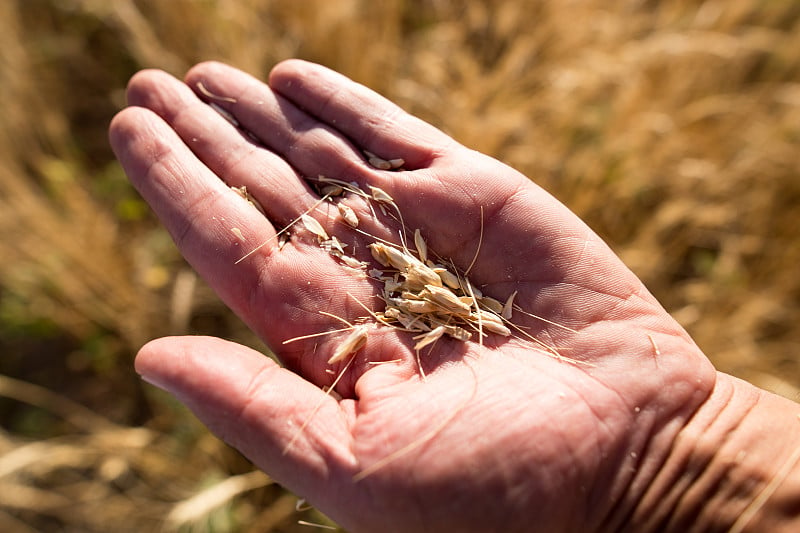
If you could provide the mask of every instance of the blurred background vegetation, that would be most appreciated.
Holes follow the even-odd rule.
[[[299,57],[323,63],[375,89],[474,148],[511,164],[551,191],[601,234],[699,343],[719,368],[797,401],[800,384],[800,53],[800,3],[793,0],[628,0],[624,2],[521,0],[478,2],[447,0],[114,0],[9,0],[0,2],[0,392],[0,531],[310,531],[299,521],[326,522],[318,513],[295,510],[296,500],[213,437],[182,407],[140,380],[131,367],[134,353],[146,340],[166,334],[209,333],[265,349],[190,271],[114,160],[106,140],[107,123],[124,102],[125,82],[138,69],[156,66],[180,77],[193,62],[218,58],[263,78],[281,58]]]

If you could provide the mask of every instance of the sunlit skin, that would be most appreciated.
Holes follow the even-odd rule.
[[[746,414],[765,402],[787,411],[793,406],[716,371],[696,345],[604,243],[582,221],[531,180],[502,163],[467,148],[363,86],[318,65],[292,60],[276,65],[266,83],[218,62],[197,65],[182,82],[160,71],[142,71],[129,82],[128,106],[112,121],[111,143],[128,176],[172,235],[184,256],[239,316],[269,345],[285,367],[246,347],[215,338],[181,337],[155,340],[140,350],[135,367],[147,380],[173,393],[218,435],[278,481],[352,531],[592,531],[636,527],[639,532],[690,519],[691,506],[670,491],[686,465],[679,453],[696,457],[700,437],[719,431],[721,443],[747,426]],[[399,223],[354,194],[344,200],[357,212],[361,234],[345,224],[335,206],[323,201],[309,182],[320,175],[383,189],[393,198],[411,235],[418,228],[432,253],[453,262],[485,294],[503,301],[517,290],[516,305],[545,321],[517,312],[511,320],[523,331],[510,338],[489,335],[482,344],[443,338],[420,354],[426,378],[422,380],[411,334],[375,325],[335,389],[342,399],[323,393],[350,358],[331,367],[327,362],[347,332],[283,343],[295,337],[342,328],[343,324],[320,310],[352,321],[382,307],[377,282],[358,277],[318,246],[317,238],[297,225],[281,251],[275,234],[307,211],[360,260],[371,261],[367,245],[379,238],[399,243]],[[379,170],[369,165],[363,151],[406,161],[402,171]],[[718,503],[727,525],[747,506],[747,498],[733,505]],[[229,189],[244,186],[263,208],[266,216]],[[794,429],[769,457],[789,457]],[[719,448],[710,445],[702,463],[715,466]],[[238,129],[206,103],[212,102],[234,116]],[[764,485],[775,470],[767,469],[754,490]],[[711,469],[700,467],[697,479]]]

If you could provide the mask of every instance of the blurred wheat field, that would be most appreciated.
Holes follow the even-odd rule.
[[[719,368],[796,400],[800,391],[800,112],[800,4],[792,0],[626,1],[612,7],[601,1],[499,0],[481,3],[449,0],[326,1],[258,0],[11,0],[0,3],[0,258],[0,531],[310,531],[298,521],[325,522],[312,511],[295,512],[295,499],[214,438],[179,405],[140,381],[132,369],[133,354],[148,339],[167,334],[199,333],[223,336],[265,350],[193,275],[123,175],[106,143],[107,122],[123,104],[126,80],[140,68],[161,68],[179,77],[195,62],[217,58],[263,78],[281,58],[300,57],[325,64],[375,89],[470,146],[511,164],[553,193],[600,233],[696,340]]]

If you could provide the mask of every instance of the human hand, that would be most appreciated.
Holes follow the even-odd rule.
[[[185,257],[240,317],[273,349],[286,368],[247,348],[217,339],[187,337],[156,340],[142,349],[135,365],[144,378],[174,393],[216,433],[276,479],[352,531],[590,531],[624,525],[672,453],[678,435],[711,395],[718,377],[708,360],[609,248],[571,212],[524,176],[495,160],[468,149],[369,90],[323,67],[291,60],[274,67],[268,86],[235,69],[214,62],[197,65],[183,83],[157,70],[140,72],[129,84],[129,106],[112,121],[110,136],[115,151],[131,180],[168,228]],[[382,307],[378,282],[355,275],[320,247],[314,234],[293,225],[289,242],[280,250],[276,233],[306,212],[347,245],[348,254],[373,263],[367,245],[380,239],[398,243],[402,231],[390,208],[384,214],[365,198],[352,194],[343,199],[358,215],[360,233],[342,223],[338,210],[309,185],[319,175],[355,183],[364,191],[377,186],[392,197],[409,232],[419,229],[431,250],[451,263],[485,294],[503,301],[516,291],[513,335],[464,342],[445,337],[421,351],[422,377],[410,333],[375,325],[335,388],[341,399],[323,393],[348,362],[327,363],[347,331],[285,343],[296,337],[342,328],[342,323],[321,311],[352,321]],[[400,171],[378,170],[365,161],[364,151],[406,162]],[[265,211],[263,215],[230,190],[244,185]],[[203,101],[222,107],[241,128],[237,129]]]

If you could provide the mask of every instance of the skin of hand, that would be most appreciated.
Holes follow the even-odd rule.
[[[155,340],[142,348],[135,363],[139,374],[184,402],[209,428],[282,484],[352,531],[538,531],[665,530],[720,520],[730,526],[794,451],[787,441],[769,451],[775,468],[746,470],[750,485],[733,473],[730,459],[755,440],[749,419],[766,402],[785,413],[791,406],[716,371],[691,339],[617,257],[582,221],[540,187],[508,166],[465,147],[366,88],[324,67],[291,59],[274,67],[267,84],[219,62],[196,65],[182,82],[160,71],[141,71],[129,82],[127,107],[112,120],[110,141],[128,176],[165,225],[187,260],[284,363],[283,367],[251,349],[216,338],[178,337]],[[421,378],[410,333],[371,325],[366,345],[351,358],[330,366],[327,361],[347,331],[283,344],[291,338],[342,328],[342,324],[320,310],[352,321],[381,306],[379,284],[349,272],[298,224],[281,250],[274,235],[306,211],[346,245],[347,254],[372,262],[367,245],[379,238],[398,243],[401,230],[391,208],[373,211],[364,199],[350,194],[344,200],[359,216],[361,233],[344,224],[335,205],[323,201],[309,182],[319,175],[382,189],[394,199],[408,231],[419,229],[433,252],[449,261],[485,294],[503,301],[516,290],[519,309],[512,321],[520,328],[513,337],[488,336],[482,344],[443,338],[420,354],[426,378]],[[406,163],[400,171],[381,171],[366,163],[365,149],[385,159],[402,158]],[[230,189],[243,185],[264,209],[264,215]],[[713,496],[727,483],[743,496],[733,501]],[[333,397],[321,391],[349,363]],[[717,512],[713,518],[700,516],[699,501]],[[227,120],[207,103],[226,111]]]

